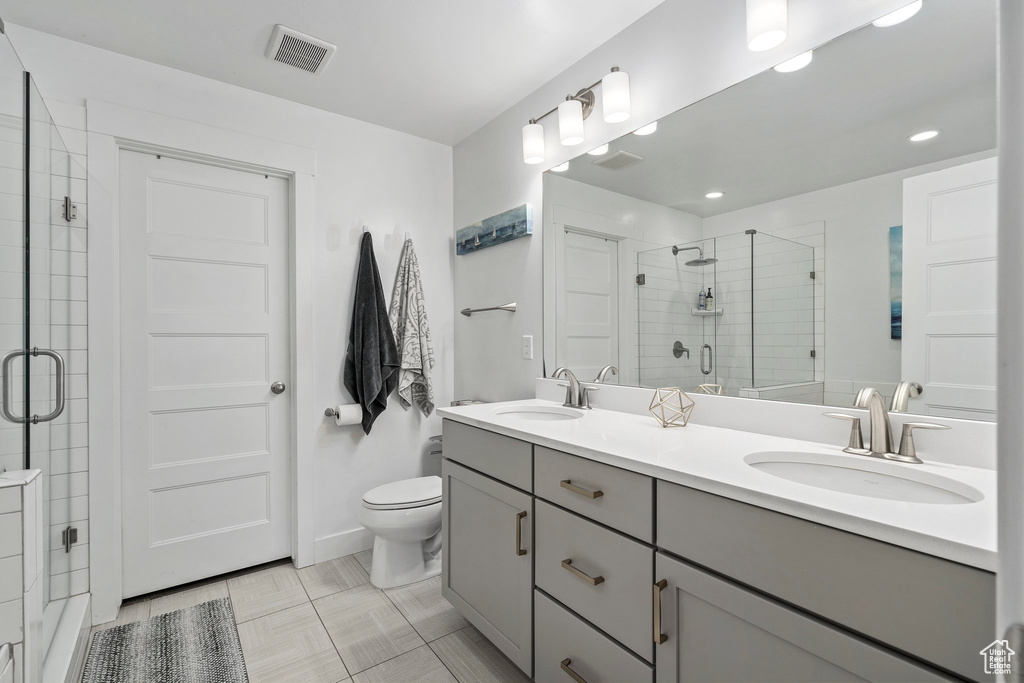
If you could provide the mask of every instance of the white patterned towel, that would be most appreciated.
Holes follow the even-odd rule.
[[[401,405],[407,409],[414,403],[420,407],[425,416],[429,416],[434,408],[432,385],[430,375],[434,362],[418,264],[411,239],[407,239],[401,256],[389,311],[389,321],[393,331],[400,358],[398,393]]]

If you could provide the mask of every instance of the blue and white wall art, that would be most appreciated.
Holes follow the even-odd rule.
[[[889,229],[890,294],[891,340],[902,340],[902,288],[903,254],[903,226],[894,226]]]
[[[457,255],[462,255],[500,244],[532,234],[532,208],[525,204],[459,230],[456,234],[456,247]]]

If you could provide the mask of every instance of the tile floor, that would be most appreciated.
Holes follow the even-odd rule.
[[[398,588],[379,590],[369,583],[371,551],[367,551],[297,570],[289,563],[280,563],[141,598],[123,605],[115,621],[92,628],[93,632],[223,597],[230,598],[251,683],[490,683],[528,683],[529,679],[454,610],[440,594],[440,577]]]

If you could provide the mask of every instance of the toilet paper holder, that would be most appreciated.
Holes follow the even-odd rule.
[[[336,419],[339,417],[339,413],[336,408],[329,407],[325,409],[324,414],[327,417],[331,417]]]

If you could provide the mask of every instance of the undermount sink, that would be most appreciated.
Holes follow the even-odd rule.
[[[494,409],[495,414],[533,421],[564,421],[578,419],[583,417],[583,412],[569,408],[553,406],[508,406]]]
[[[984,500],[984,494],[975,488],[944,476],[915,469],[916,466],[871,459],[863,456],[843,456],[826,454],[795,452],[757,452],[744,457],[746,464],[764,473],[798,483],[823,489],[874,498],[924,504],[969,504]]]

